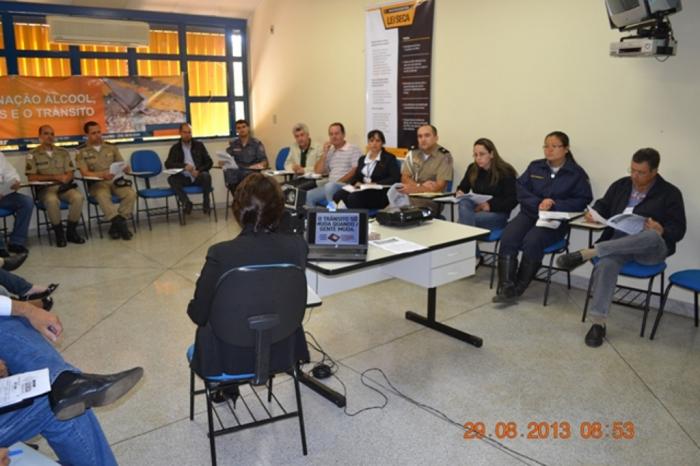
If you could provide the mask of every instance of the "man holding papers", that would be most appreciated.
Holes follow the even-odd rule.
[[[201,186],[203,190],[203,202],[202,209],[204,214],[209,214],[211,207],[210,203],[211,199],[210,195],[212,182],[209,170],[213,167],[213,162],[204,144],[192,138],[192,127],[184,122],[180,127],[181,140],[171,147],[165,165],[166,169],[184,169],[180,172],[169,176],[168,181],[175,193],[186,214],[190,214],[193,208],[192,203],[185,192],[183,187],[195,185]]]
[[[474,163],[469,165],[462,180],[459,185],[455,196],[459,201],[459,223],[466,225],[475,226],[492,230],[504,228],[512,210],[517,205],[516,188],[516,179],[517,175],[515,169],[501,158],[493,142],[486,138],[480,138],[473,144],[473,153]]]
[[[594,322],[585,339],[586,345],[593,347],[601,346],[606,333],[606,320],[614,294],[619,271],[626,262],[633,261],[647,265],[658,264],[675,252],[676,244],[686,233],[686,222],[683,198],[680,190],[657,174],[661,156],[655,149],[645,148],[637,151],[632,158],[630,176],[618,180],[610,186],[602,199],[598,200],[586,215],[586,220],[590,222],[601,221],[607,225],[599,241],[593,248],[585,249],[561,256],[557,260],[557,266],[571,270],[596,256],[600,258],[594,269],[591,279],[593,292],[589,314]],[[617,214],[635,214],[621,217]],[[620,221],[614,222],[615,216]]]
[[[131,186],[131,181],[124,179],[124,173],[128,171],[128,167],[116,145],[103,141],[100,125],[96,122],[90,121],[84,124],[84,131],[86,135],[86,143],[80,148],[76,157],[76,163],[83,177],[88,179],[89,192],[98,203],[106,219],[111,222],[109,236],[113,239],[119,239],[130,240],[134,234],[128,229],[127,219],[131,216],[136,198],[136,193]],[[120,200],[118,208],[113,204],[112,195],[116,195]]]
[[[15,214],[15,218],[13,230],[10,236],[10,244],[5,247],[4,240],[0,235],[0,257],[9,257],[9,253],[26,254],[28,251],[26,247],[27,234],[34,206],[32,198],[18,192],[20,185],[20,177],[14,166],[7,161],[3,153],[0,151],[0,208],[11,211]]]

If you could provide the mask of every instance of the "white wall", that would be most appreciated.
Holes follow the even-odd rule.
[[[640,147],[653,146],[662,153],[661,174],[683,189],[689,230],[677,253],[669,261],[670,270],[700,266],[700,220],[697,215],[700,171],[695,152],[699,144],[697,113],[700,108],[700,27],[700,6],[698,2],[684,1],[685,10],[671,18],[679,44],[678,55],[664,63],[648,58],[609,58],[608,44],[619,39],[620,33],[609,29],[603,0],[504,0],[488,2],[471,0],[436,0],[433,76],[433,122],[440,131],[440,142],[452,151],[456,162],[456,177],[460,178],[469,161],[472,141],[484,135],[494,140],[502,155],[521,171],[530,160],[541,156],[542,139],[547,132],[560,128],[570,135],[574,154],[590,175],[596,197],[616,178],[625,176],[631,154]],[[263,0],[252,18],[250,30],[253,121],[256,136],[264,141],[270,154],[291,141],[290,127],[297,121],[307,121],[316,140],[322,138],[330,121],[344,121],[350,141],[364,145],[364,8],[379,3],[363,0]],[[586,235],[574,232],[575,245],[583,245]],[[686,293],[674,294],[681,299],[690,299]],[[588,269],[577,273],[587,277]]]

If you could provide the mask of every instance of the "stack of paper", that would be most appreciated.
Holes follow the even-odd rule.
[[[127,165],[126,162],[122,161],[123,162],[115,162],[110,165],[109,173],[110,172],[113,176],[114,174],[114,179],[118,179],[124,177],[125,170]]]
[[[396,237],[389,237],[389,238],[371,241],[368,243],[372,245],[396,254],[409,252],[426,249],[425,246]]]
[[[216,154],[222,164],[221,166],[224,170],[227,169],[234,169],[238,168],[236,163],[233,157],[225,151],[217,151]]]
[[[560,227],[562,221],[567,221],[578,217],[582,215],[582,212],[568,212],[546,211],[539,211],[538,220],[536,223],[536,226],[545,228],[556,229]]]
[[[356,192],[367,190],[380,190],[390,187],[377,184],[361,184],[357,187],[347,184],[342,187],[343,191],[344,190],[351,193]]]
[[[459,196],[445,196],[434,198],[435,201],[440,202],[445,202],[457,204],[463,199],[469,199],[477,205],[487,202],[493,198],[493,195],[476,194],[478,193],[468,192],[470,193],[463,194]]]
[[[631,212],[625,212],[616,215],[606,220],[591,206],[589,206],[589,211],[594,220],[599,223],[603,224],[612,228],[623,232],[629,235],[640,233],[644,228],[646,222],[646,218]]]

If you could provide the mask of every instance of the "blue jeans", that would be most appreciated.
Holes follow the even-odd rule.
[[[34,206],[34,203],[31,197],[15,192],[13,192],[0,198],[0,208],[8,210],[14,213],[16,217],[14,223],[13,230],[10,236],[10,243],[16,245],[25,246],[27,241],[28,230]],[[0,248],[5,248],[4,239],[0,234]]]
[[[322,186],[313,189],[308,191],[306,195],[306,207],[315,207],[319,203],[325,200],[325,201],[329,202],[333,200],[333,196],[337,191],[341,189],[343,185],[339,183],[329,181],[329,182]]]
[[[475,212],[476,204],[470,199],[464,198],[458,203],[459,215],[459,223],[466,225],[492,230],[505,228],[508,220],[508,214],[501,212]]]
[[[31,405],[0,415],[0,447],[6,447],[18,441],[26,441],[39,434],[46,438],[62,464],[76,466],[116,466],[117,463],[97,419],[91,410],[87,410],[84,414],[67,421],[60,421],[55,418],[49,404],[48,395],[44,395],[34,399]],[[60,354],[22,317],[0,317],[0,359],[4,360],[11,374],[48,368],[52,384],[60,373],[66,371],[79,372],[76,368],[65,362]]]
[[[25,295],[32,287],[33,285],[20,276],[0,268],[0,286],[4,287],[10,294],[21,297]],[[4,294],[1,291],[0,294]]]

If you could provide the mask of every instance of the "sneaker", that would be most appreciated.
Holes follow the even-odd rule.
[[[598,347],[602,345],[604,336],[606,335],[606,326],[599,324],[593,324],[588,332],[585,337],[585,342],[587,346],[592,347]]]

